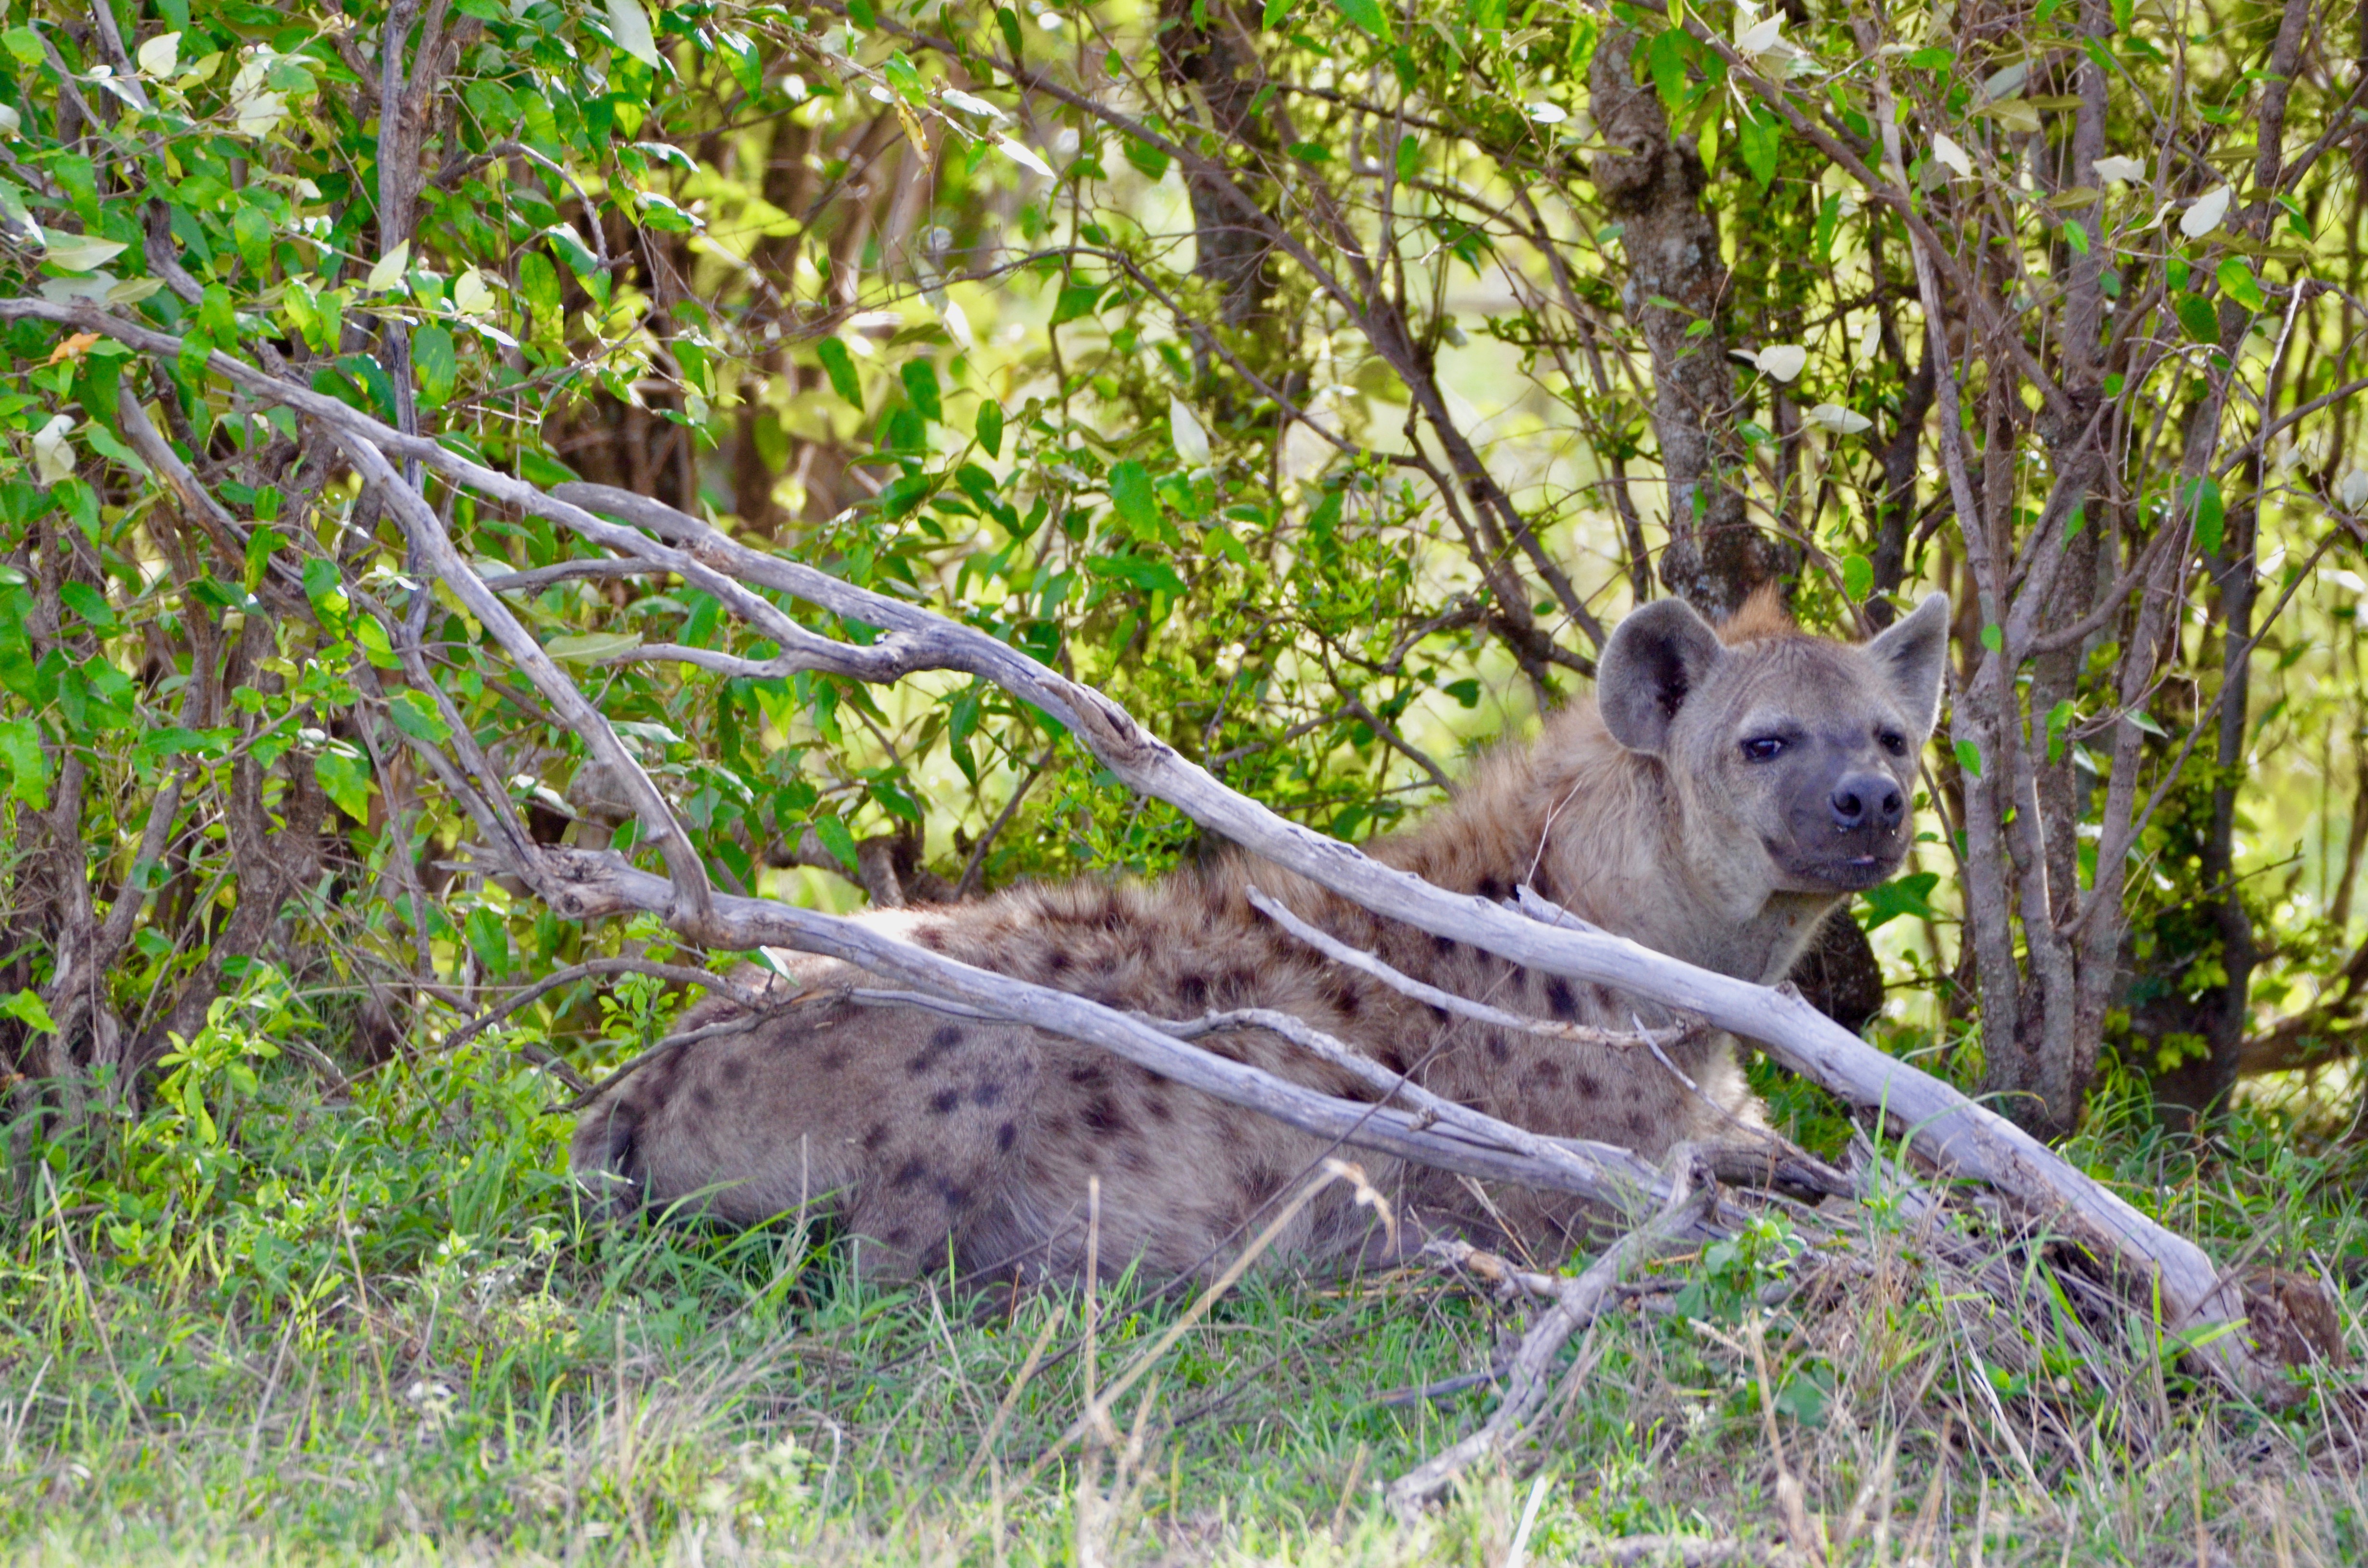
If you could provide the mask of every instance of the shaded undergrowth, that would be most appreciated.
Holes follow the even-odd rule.
[[[341,1081],[286,1052],[302,1014],[268,983],[248,986],[175,1062],[147,1113],[51,1142],[19,1124],[0,1266],[0,1550],[25,1561],[425,1558],[644,1562],[1446,1562],[1563,1561],[1604,1537],[1738,1538],[1759,1555],[1806,1531],[1839,1562],[2340,1562],[2368,1553],[2358,1368],[2297,1373],[2299,1400],[2272,1413],[2191,1383],[2171,1354],[2076,1359],[2038,1323],[2013,1369],[1956,1328],[1917,1227],[1880,1203],[1858,1210],[1875,1267],[1818,1280],[1781,1229],[1669,1264],[1580,1343],[1542,1447],[1412,1531],[1387,1519],[1376,1488],[1486,1415],[1489,1389],[1393,1398],[1484,1367],[1522,1318],[1457,1283],[1414,1272],[1338,1282],[1255,1276],[1188,1332],[1099,1430],[1064,1444],[1089,1390],[1131,1364],[1191,1300],[1135,1285],[978,1297],[942,1284],[886,1293],[849,1278],[827,1237],[789,1225],[743,1234],[587,1225],[561,1172],[565,1120],[545,1113],[556,1087],[494,1040]],[[2072,1156],[2215,1251],[2331,1278],[2357,1354],[2367,1249],[2361,1151],[2250,1110],[2205,1145],[2160,1134],[2107,1103]],[[1804,1093],[1770,1083],[1805,1136],[1819,1133]],[[1803,1286],[1773,1309],[1759,1304],[1793,1273]],[[1779,1494],[1789,1474],[1804,1504],[1789,1520]]]

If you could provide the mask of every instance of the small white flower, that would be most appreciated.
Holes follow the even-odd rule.
[[[2232,197],[2232,187],[2225,185],[2198,199],[2180,217],[2180,229],[2190,239],[2200,238],[2219,226],[2228,209]]]
[[[2124,155],[2110,155],[2094,160],[2092,166],[2098,178],[2108,183],[2142,182],[2146,178],[2146,165],[2143,160]]]

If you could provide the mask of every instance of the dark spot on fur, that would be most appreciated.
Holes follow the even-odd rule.
[[[963,1036],[960,1028],[951,1024],[940,1028],[934,1032],[929,1042],[933,1049],[942,1051],[950,1051],[962,1043]]]
[[[695,1105],[702,1111],[712,1111],[717,1107],[718,1102],[713,1091],[703,1084],[694,1089],[692,1096]]]
[[[1344,1017],[1354,1017],[1360,1007],[1360,998],[1355,984],[1345,976],[1336,974],[1328,978],[1324,990],[1324,999]]]
[[[927,1174],[924,1165],[917,1157],[907,1160],[891,1178],[891,1186],[897,1188],[907,1187],[921,1180]]]
[[[722,1080],[728,1085],[736,1085],[745,1082],[747,1073],[747,1063],[734,1057],[723,1062],[720,1070]]]
[[[958,1089],[950,1088],[940,1091],[933,1096],[930,1102],[930,1108],[936,1114],[944,1115],[952,1113],[961,1103],[962,1096]]]
[[[943,950],[947,939],[941,927],[932,926],[924,927],[915,933],[914,939],[917,944],[931,950]]]
[[[974,1085],[972,1096],[974,1104],[981,1107],[990,1107],[1000,1103],[1004,1088],[999,1083],[989,1080],[981,1082]]]
[[[1152,1119],[1164,1123],[1172,1121],[1173,1113],[1165,1096],[1155,1092],[1147,1092],[1144,1097],[1144,1108]]]
[[[1112,1098],[1105,1095],[1095,1096],[1087,1106],[1083,1113],[1083,1123],[1089,1131],[1102,1135],[1113,1135],[1133,1131],[1132,1125]]]
[[[1630,1110],[1623,1121],[1633,1139],[1632,1147],[1641,1148],[1653,1131],[1653,1119],[1641,1109]]]
[[[1493,874],[1484,876],[1478,881],[1477,891],[1480,897],[1493,902],[1500,900],[1506,896],[1507,890],[1503,881]]]
[[[1547,1062],[1540,1064],[1526,1076],[1525,1082],[1533,1082],[1546,1088],[1559,1087],[1563,1078],[1563,1070],[1559,1064],[1552,1062]]]
[[[1447,1009],[1436,1004],[1427,1004],[1429,1010],[1435,1018],[1444,1021],[1449,1016]]]
[[[1575,1086],[1579,1094],[1588,1098],[1600,1098],[1603,1093],[1603,1085],[1600,1080],[1593,1074],[1582,1072],[1577,1076]]]
[[[886,1123],[872,1125],[863,1139],[862,1147],[867,1154],[878,1155],[883,1149],[890,1137],[890,1129]]]
[[[1271,1194],[1281,1187],[1282,1178],[1272,1167],[1262,1163],[1256,1163],[1246,1169],[1242,1181],[1246,1189],[1262,1198]]]
[[[941,1178],[938,1184],[939,1194],[948,1208],[957,1210],[962,1208],[968,1202],[970,1195],[965,1187],[954,1182]]]
[[[1043,965],[1046,974],[1056,975],[1064,973],[1071,967],[1071,960],[1065,949],[1054,948],[1045,955]]]
[[[1565,978],[1553,975],[1546,981],[1545,996],[1549,1009],[1555,1017],[1567,1021],[1577,1017],[1577,1000],[1571,986]]]
[[[843,1070],[848,1062],[848,1055],[844,1051],[833,1050],[825,1052],[819,1059],[818,1065],[823,1072],[837,1072]]]
[[[1237,967],[1229,971],[1224,977],[1221,983],[1225,1000],[1234,1005],[1245,1003],[1257,995],[1257,976],[1248,968]]]
[[[1510,1047],[1502,1035],[1491,1033],[1486,1041],[1486,1048],[1491,1060],[1499,1063],[1507,1062],[1510,1055]]]
[[[1068,1074],[1069,1081],[1079,1085],[1097,1086],[1107,1082],[1107,1074],[1104,1067],[1098,1063],[1088,1062],[1071,1069]]]
[[[902,1249],[908,1245],[910,1239],[910,1230],[904,1226],[891,1228],[883,1239],[891,1245]]]
[[[1181,1005],[1188,1008],[1199,1009],[1205,1006],[1209,988],[1206,977],[1197,973],[1186,973],[1176,980],[1176,992]]]
[[[1000,1152],[1008,1152],[1016,1141],[1017,1130],[1015,1123],[1008,1121],[998,1127],[996,1136],[996,1148]]]
[[[1430,939],[1435,952],[1441,957],[1451,956],[1455,950],[1458,945],[1454,939],[1442,935],[1434,934]]]
[[[1120,1161],[1128,1170],[1137,1175],[1147,1175],[1153,1170],[1153,1163],[1145,1150],[1140,1144],[1129,1144],[1120,1152]]]

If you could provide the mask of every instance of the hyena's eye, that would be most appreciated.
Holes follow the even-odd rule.
[[[1894,756],[1904,756],[1907,753],[1907,747],[1905,736],[1896,731],[1884,731],[1878,736],[1879,744],[1885,752]]]
[[[1746,740],[1742,744],[1742,751],[1747,760],[1754,762],[1772,761],[1782,754],[1788,744],[1784,738],[1777,736],[1764,736]]]

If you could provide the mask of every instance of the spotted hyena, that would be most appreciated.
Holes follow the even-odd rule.
[[[834,989],[863,977],[834,960],[791,960],[814,998],[748,1031],[686,1044],[643,1067],[586,1110],[574,1142],[575,1170],[611,1199],[753,1223],[812,1203],[828,1207],[858,1241],[865,1270],[895,1275],[951,1261],[967,1274],[1082,1270],[1089,1178],[1099,1178],[1099,1259],[1168,1275],[1218,1267],[1328,1148],[1323,1141],[1162,1079],[1091,1046],[1023,1027],[841,1000]],[[1723,973],[1770,984],[1784,976],[1830,908],[1896,872],[1907,849],[1915,760],[1936,722],[1948,606],[1937,594],[1878,638],[1854,646],[1803,633],[1765,597],[1715,631],[1679,600],[1657,601],[1626,617],[1603,650],[1598,694],[1549,718],[1538,741],[1489,756],[1448,806],[1371,853],[1452,892],[1503,899],[1524,882],[1603,928]],[[1251,909],[1245,890],[1259,886],[1332,934],[1434,985],[1535,1016],[1624,1028],[1659,1010],[1606,987],[1530,971],[1465,944],[1376,917],[1263,860],[1239,854],[1145,883],[1090,880],[1020,887],[977,903],[879,911],[867,921],[960,960],[1167,1018],[1251,1006],[1287,1010],[1449,1098],[1543,1133],[1622,1144],[1648,1159],[1759,1117],[1727,1037],[1697,1038],[1670,1055],[1586,1046],[1455,1018],[1322,958]],[[1458,1228],[1543,1252],[1585,1218],[1572,1199],[1515,1188],[1494,1189],[1361,1153],[1366,1171],[1422,1229]],[[1276,1256],[1337,1260],[1372,1245],[1372,1215],[1337,1189],[1299,1212]],[[1336,1096],[1372,1097],[1361,1082],[1260,1030],[1205,1038],[1202,1047]]]

